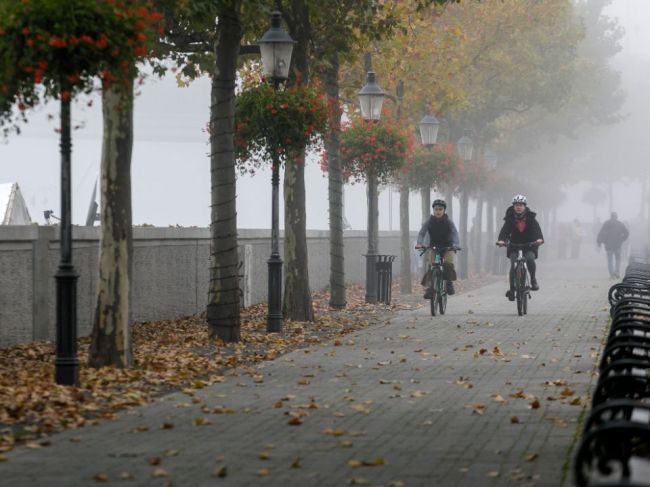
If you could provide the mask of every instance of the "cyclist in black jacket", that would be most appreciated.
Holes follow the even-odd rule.
[[[423,225],[418,235],[417,240],[416,249],[420,249],[425,247],[425,240],[428,236],[428,245],[432,247],[459,247],[459,236],[454,222],[450,219],[446,213],[447,204],[444,200],[436,199],[432,205],[433,213]],[[444,254],[444,273],[443,277],[446,282],[446,291],[448,295],[453,295],[455,291],[453,284],[457,277],[454,265],[454,259],[455,255],[453,251],[449,250]],[[431,275],[431,265],[433,262],[433,253],[429,251],[425,265],[425,273],[422,279],[422,284],[426,289],[424,299],[430,299],[432,292],[430,285]]]
[[[506,211],[504,222],[498,237],[497,245],[502,246],[506,246],[506,241],[515,244],[535,243],[535,246],[524,252],[524,255],[531,280],[531,290],[536,291],[540,289],[536,279],[536,264],[535,260],[538,255],[538,246],[544,243],[542,231],[540,226],[536,219],[536,213],[530,210],[527,205],[527,198],[523,195],[516,195],[512,201],[512,205]],[[515,297],[514,288],[514,266],[518,253],[508,246],[507,255],[511,261],[511,265],[509,279],[510,289],[506,292],[506,296],[510,301],[514,301]]]

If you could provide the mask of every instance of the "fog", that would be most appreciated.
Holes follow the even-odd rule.
[[[210,88],[208,79],[200,79],[187,88],[179,88],[171,75],[162,80],[150,78],[141,86],[135,109],[135,138],[133,162],[133,220],[135,224],[195,226],[208,227],[210,194],[207,135],[204,130],[207,122]],[[617,211],[621,219],[631,224],[642,214],[643,182],[646,172],[650,141],[647,130],[650,125],[650,94],[645,81],[650,78],[650,33],[642,26],[650,24],[650,3],[646,0],[615,0],[606,12],[617,19],[626,32],[621,42],[622,51],[613,58],[613,66],[620,72],[622,89],[626,95],[622,120],[615,124],[583,131],[571,154],[571,181],[580,181],[562,187],[566,198],[557,211],[557,221],[570,221],[576,218],[585,222],[593,221],[593,208],[582,201],[585,191],[595,185],[613,197],[604,199],[596,208],[596,217],[602,221],[608,218],[611,210]],[[33,220],[43,224],[43,209],[59,213],[59,170],[58,137],[48,115],[58,116],[58,106],[50,104],[33,112],[21,135],[12,135],[0,145],[0,182],[18,182],[24,195]],[[84,126],[73,132],[73,223],[83,225],[94,184],[98,176],[101,145],[101,120],[100,99],[92,95],[93,107],[86,106],[87,98],[74,104],[73,121]],[[238,228],[270,228],[271,171],[260,171],[253,177],[240,177],[237,183]],[[315,162],[318,156],[312,155],[306,171],[307,195],[307,228],[312,229],[328,229],[327,179]],[[352,229],[366,229],[365,185],[352,185],[345,188],[345,216]],[[380,230],[399,229],[399,194],[386,188],[380,195]],[[420,220],[420,197],[413,192],[410,200],[411,229],[418,229]]]

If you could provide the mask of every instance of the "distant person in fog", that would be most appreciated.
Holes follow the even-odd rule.
[[[604,245],[606,250],[608,267],[610,278],[620,278],[621,245],[629,238],[629,232],[623,223],[618,220],[618,216],[616,212],[612,212],[610,219],[605,222],[599,232],[597,238],[597,242],[598,246]]]
[[[577,259],[579,258],[581,242],[584,235],[584,230],[579,220],[578,219],[574,219],[571,226],[570,238],[571,240],[571,259]]]

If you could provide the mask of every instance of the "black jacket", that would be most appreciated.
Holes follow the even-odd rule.
[[[445,247],[459,247],[459,237],[458,232],[452,220],[450,220],[446,214],[442,218],[438,219],[434,218],[432,214],[427,221],[423,225],[418,235],[417,242],[419,244],[425,244],[425,237],[428,233],[428,246]]]
[[[604,223],[597,237],[597,243],[605,245],[606,250],[617,250],[621,245],[629,236],[629,232],[623,223],[616,219],[611,218]]]
[[[497,240],[504,241],[508,240],[512,243],[521,244],[533,242],[539,239],[543,239],[542,229],[536,219],[536,213],[527,208],[525,210],[525,216],[523,217],[526,222],[526,227],[522,233],[515,227],[515,216],[514,207],[510,206],[506,211],[504,222]],[[538,252],[538,248],[533,246],[532,250],[537,258]],[[513,250],[508,246],[507,252],[508,258]]]

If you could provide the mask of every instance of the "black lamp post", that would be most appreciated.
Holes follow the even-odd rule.
[[[61,164],[61,188],[60,263],[55,277],[56,281],[56,338],[55,379],[57,384],[79,386],[79,364],[77,356],[76,284],[78,276],[74,269],[72,262],[71,192],[71,142],[70,99],[61,96],[61,137],[60,142]]]
[[[368,303],[377,303],[377,290],[376,259],[377,253],[376,242],[377,232],[376,217],[378,212],[377,203],[377,197],[378,187],[377,178],[372,169],[370,167],[367,174],[368,184],[368,223],[367,228],[368,240],[367,238],[368,246],[366,256],[366,290],[365,301]],[[372,121],[378,121],[381,116],[381,112],[385,93],[376,82],[376,74],[372,71],[367,71],[366,83],[358,93],[362,116],[365,120]]]
[[[283,262],[279,253],[279,171],[280,161],[276,150],[273,150],[272,171],[272,215],[271,238],[271,253],[268,263],[268,309],[267,332],[281,332],[283,323],[282,306],[282,268]],[[271,16],[271,27],[258,42],[262,59],[264,75],[268,78],[272,79],[274,87],[277,90],[281,82],[288,78],[290,63],[294,42],[288,34],[281,27],[281,13],[276,9]]]

